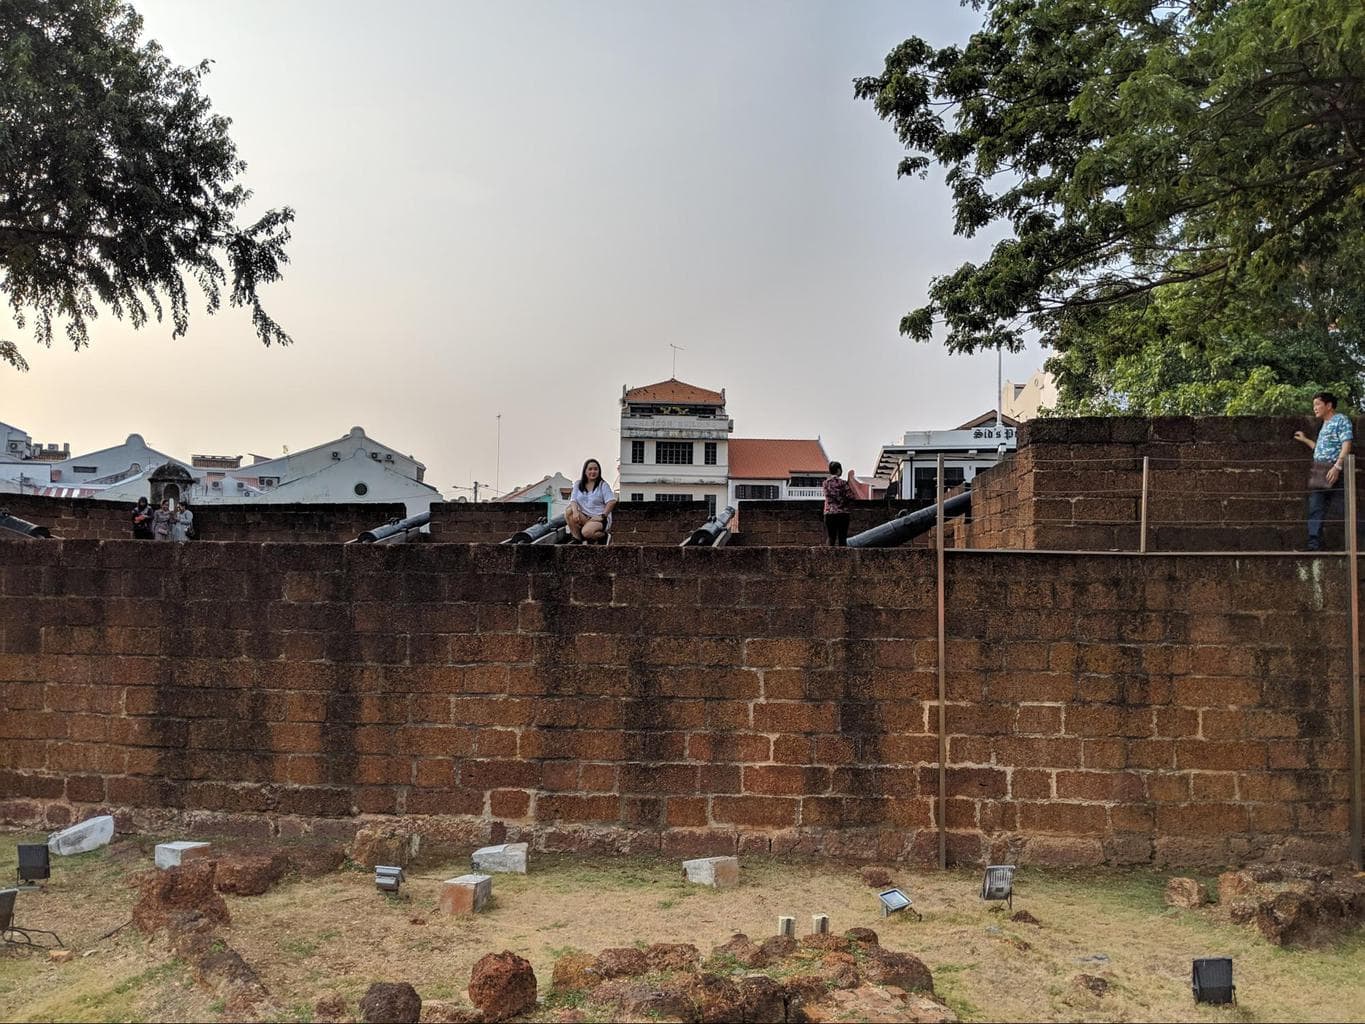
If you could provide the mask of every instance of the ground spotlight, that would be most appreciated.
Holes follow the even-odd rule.
[[[375,865],[375,886],[382,892],[397,894],[405,878],[402,868],[398,866],[391,866]]]
[[[983,878],[981,894],[981,899],[989,901],[1006,901],[1012,911],[1012,883],[1016,868],[1014,865],[993,865],[986,868]]]
[[[50,852],[47,843],[40,844],[21,844],[17,845],[18,861],[18,879],[22,886],[32,888],[34,883],[50,878]]]
[[[916,919],[922,920],[922,916],[913,907],[911,897],[900,888],[892,888],[879,893],[878,897],[883,917],[888,917],[890,914],[906,910],[915,915]]]
[[[1223,1004],[1235,1003],[1235,986],[1233,982],[1232,958],[1204,958],[1192,960],[1192,986],[1195,1003]]]

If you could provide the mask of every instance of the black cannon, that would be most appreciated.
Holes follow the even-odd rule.
[[[937,523],[937,505],[915,511],[904,513],[892,520],[848,538],[848,546],[852,548],[879,548],[899,546],[908,543],[916,537],[932,529]],[[967,514],[971,507],[971,496],[969,491],[944,500],[944,518]]]
[[[430,512],[426,511],[403,519],[394,519],[385,524],[362,533],[350,543],[397,544],[417,540],[422,527],[430,522]]]
[[[542,519],[529,527],[514,534],[500,543],[517,545],[521,544],[550,545],[564,543],[569,537],[564,514],[546,520]]]
[[[679,546],[703,546],[718,547],[726,545],[731,534],[728,525],[737,510],[732,506],[727,506],[717,514],[711,515],[703,525],[691,533]]]
[[[50,531],[45,527],[26,521],[10,514],[7,509],[0,509],[0,528],[15,532],[32,539],[47,538],[51,537]]]

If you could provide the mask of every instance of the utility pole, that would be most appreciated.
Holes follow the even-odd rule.
[[[497,452],[495,474],[495,492],[500,494],[500,462],[501,440],[501,413],[496,415],[497,425]]]

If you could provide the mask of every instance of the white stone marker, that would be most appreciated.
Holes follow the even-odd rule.
[[[689,882],[719,888],[737,885],[739,880],[739,861],[734,855],[688,860],[683,862],[682,866],[685,877]]]
[[[179,841],[159,844],[155,847],[155,864],[158,869],[165,869],[179,866],[185,862],[205,856],[210,846],[209,842]]]
[[[491,873],[527,873],[527,865],[528,843],[510,843],[480,848],[472,854],[472,867],[476,872]]]
[[[49,835],[48,844],[51,853],[61,856],[68,856],[89,852],[111,842],[114,834],[114,818],[109,815],[101,815]]]
[[[795,916],[779,916],[777,920],[778,924],[777,936],[782,937],[795,938]]]
[[[829,919],[828,915],[822,914],[812,914],[812,934],[823,935],[829,933]]]

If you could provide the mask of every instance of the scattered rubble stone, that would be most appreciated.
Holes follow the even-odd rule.
[[[892,875],[884,868],[871,866],[861,868],[860,874],[863,882],[869,887],[880,889],[890,888],[894,883]]]
[[[691,995],[695,1006],[696,1018],[704,1024],[726,1024],[743,1019],[742,1012],[743,1003],[738,987],[731,979],[715,974],[703,973],[696,976],[691,986]]]
[[[198,911],[214,922],[227,923],[230,919],[225,901],[214,889],[216,861],[194,861],[179,867],[144,872],[133,879],[140,892],[132,911],[132,919],[137,928],[147,934],[166,926],[172,917],[183,911]]]
[[[765,975],[757,974],[740,978],[737,984],[742,1010],[742,1020],[747,1024],[786,1024],[786,1000],[781,986],[773,979]]]
[[[1335,872],[1322,866],[1287,863],[1222,873],[1218,883],[1220,903],[1226,905],[1230,920],[1237,924],[1253,924],[1268,941],[1276,945],[1312,945],[1331,941],[1342,932],[1351,930],[1365,923],[1365,878],[1346,871]]]
[[[804,1005],[800,1012],[810,1024],[856,1020],[868,1024],[902,1024],[909,1021],[918,1024],[951,1024],[959,1019],[950,1009],[928,996],[878,988],[874,986],[866,985],[850,990],[838,990],[831,992],[821,1001]]]
[[[1240,870],[1224,872],[1218,877],[1218,900],[1220,904],[1230,904],[1235,900],[1242,897],[1250,896],[1261,891],[1261,885],[1254,880],[1250,871]]]
[[[1177,877],[1169,880],[1165,890],[1164,898],[1166,905],[1184,909],[1200,909],[1207,901],[1207,895],[1203,885],[1193,878],[1183,877]]]
[[[845,952],[849,947],[849,941],[846,937],[825,933],[809,934],[801,938],[800,945],[805,948]]]
[[[215,886],[219,892],[246,896],[263,894],[289,870],[289,860],[284,854],[277,853],[258,853],[230,854],[217,857],[218,866],[215,878]]]
[[[376,982],[371,984],[360,1001],[361,1018],[367,1024],[416,1024],[420,1020],[422,1004],[420,997],[413,986],[408,983]]]
[[[753,968],[765,966],[769,960],[767,953],[754,943],[743,933],[735,933],[727,942],[713,948],[711,955],[712,959],[731,957],[744,967]],[[765,940],[765,945],[773,939]]]
[[[528,844],[523,842],[502,844],[480,848],[473,853],[471,860],[474,871],[487,874],[498,873],[527,873],[527,864]]]
[[[1088,974],[1078,974],[1072,980],[1074,984],[1087,990],[1097,997],[1103,997],[1109,990],[1109,982],[1102,977]]]
[[[563,955],[553,964],[552,985],[556,991],[583,991],[593,987],[602,979],[595,973],[596,957],[584,952],[574,951]]]
[[[1255,918],[1259,909],[1259,902],[1255,899],[1239,899],[1229,905],[1229,918],[1234,924],[1245,925],[1251,923]]]
[[[616,947],[603,950],[597,956],[594,967],[597,974],[604,979],[623,977],[634,977],[648,973],[651,968],[645,953],[638,949],[629,947]]]
[[[486,1021],[502,1021],[535,1006],[537,989],[536,978],[529,962],[508,950],[501,953],[484,955],[473,967],[468,992],[470,1000],[481,1012]]]
[[[481,874],[468,874],[443,881],[439,895],[439,907],[441,912],[448,915],[453,915],[483,912],[490,904],[492,897],[492,877]]]
[[[934,989],[932,974],[927,966],[915,956],[907,953],[888,950],[881,947],[876,947],[869,950],[862,967],[864,977],[869,981],[877,984],[894,986],[903,990],[933,993]]]
[[[798,948],[797,940],[791,936],[777,935],[765,939],[759,946],[760,959],[765,963],[769,961],[788,956]]]
[[[222,944],[221,948],[213,948],[193,962],[192,969],[197,980],[206,987],[218,993],[224,999],[226,1011],[234,1018],[240,1019],[248,1015],[252,1009],[268,998],[268,994],[256,971],[231,947]]]
[[[849,953],[834,951],[824,953],[817,974],[824,979],[829,988],[847,989],[857,987],[861,982],[856,959]]]
[[[179,866],[192,860],[205,858],[211,854],[211,843],[198,841],[176,841],[156,845],[154,853],[154,863],[157,868],[166,869]]]
[[[1028,924],[1041,927],[1041,921],[1026,910],[1021,910],[1011,915],[1009,920],[1016,923]]]
[[[695,970],[700,960],[700,953],[696,945],[677,943],[655,943],[643,951],[650,970],[659,972],[686,971]]]
[[[687,881],[716,888],[730,887],[739,884],[739,863],[737,858],[732,856],[722,856],[696,859],[684,861],[682,865],[684,876]]]

